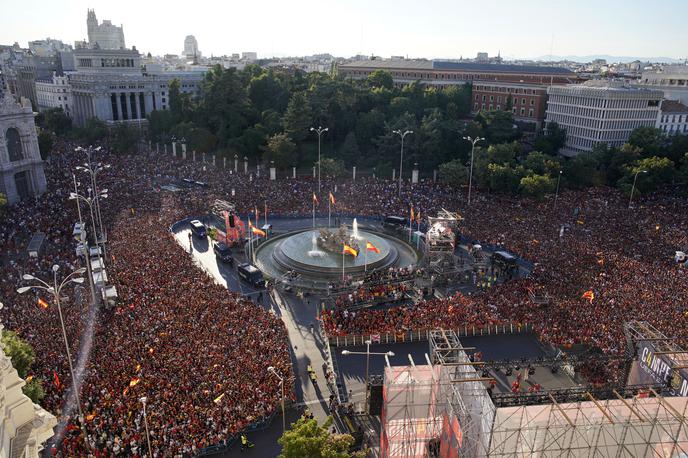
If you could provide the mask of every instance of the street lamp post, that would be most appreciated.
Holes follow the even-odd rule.
[[[286,422],[285,415],[286,417],[285,407],[284,384],[284,378],[278,374],[274,367],[270,366],[267,371],[274,375],[280,380],[281,392],[281,403],[282,413],[283,433],[287,432],[286,431]]]
[[[319,126],[317,129],[313,127],[309,128],[311,132],[316,132],[318,136],[318,195],[320,195],[321,189],[321,177],[320,173],[321,159],[321,135],[329,130],[328,128],[323,128]]]
[[[84,201],[87,205],[90,211],[93,231],[94,231],[94,237],[96,245],[98,244],[98,239],[96,229],[94,213],[94,206],[99,197],[103,198],[107,198],[108,194],[107,195],[108,190],[106,189],[100,191],[97,195],[93,195],[91,187],[89,190],[90,197],[87,197],[76,192],[70,192],[69,200],[79,200]]]
[[[366,348],[366,352],[355,352],[347,350],[342,350],[342,355],[346,356],[351,355],[366,355],[366,378],[365,376],[366,386],[365,410],[367,414],[369,411],[369,360],[371,355],[384,356],[393,357],[394,355],[393,351],[383,352],[370,352],[371,340],[365,340]]]
[[[469,207],[471,203],[472,179],[473,168],[474,158],[474,152],[475,146],[477,142],[485,140],[485,138],[477,137],[474,139],[469,136],[464,136],[463,139],[469,141],[472,145],[470,166],[469,179],[468,202]]]
[[[401,138],[400,164],[399,173],[399,183],[398,194],[401,194],[403,170],[403,161],[404,141],[406,134],[413,134],[413,131],[407,130],[403,132],[400,130],[394,130],[393,133],[399,135]]]
[[[648,173],[647,170],[640,170],[635,173],[635,174],[631,192],[629,200],[629,204],[628,206],[629,210],[631,208],[634,191],[636,184],[637,178],[640,173]]]
[[[561,176],[562,176],[563,172],[564,171],[560,170],[558,176],[557,184],[556,189],[554,203],[554,210],[556,210],[556,208],[558,197],[558,192],[559,192]]]
[[[76,169],[88,173],[91,179],[91,188],[95,190],[96,198],[94,202],[95,206],[95,211],[98,222],[99,230],[98,238],[100,243],[104,244],[107,237],[104,231],[100,207],[100,203],[98,198],[99,192],[96,179],[98,173],[111,167],[109,164],[103,165],[101,163],[93,164],[90,161],[82,166],[77,166]]]
[[[62,290],[67,284],[71,282],[79,284],[83,283],[84,278],[77,276],[83,274],[87,269],[81,268],[74,271],[65,277],[62,282],[58,284],[57,273],[60,267],[56,264],[52,266],[53,276],[53,285],[51,286],[46,282],[29,274],[24,274],[22,278],[25,281],[37,281],[39,284],[21,287],[17,289],[18,294],[22,294],[32,289],[38,289],[43,290],[53,295],[54,301],[57,307],[69,366],[70,373],[72,380],[72,386],[74,391],[77,404],[80,421],[83,425],[83,414],[80,399],[79,390],[72,363],[71,354],[67,337],[60,301],[60,297]]]
[[[152,452],[151,447],[149,430],[147,420],[147,414],[146,407],[147,399],[146,397],[142,397],[139,399],[143,406],[143,412],[146,434],[148,449],[148,454],[149,458],[152,458]]]

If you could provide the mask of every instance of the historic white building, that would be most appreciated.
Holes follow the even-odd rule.
[[[184,41],[184,47],[183,54],[186,59],[198,59],[202,56],[198,48],[198,44],[196,38],[192,35],[187,35]]]
[[[548,93],[546,123],[556,122],[567,131],[567,139],[561,154],[572,156],[584,152],[591,152],[596,143],[606,143],[611,146],[620,146],[627,142],[632,131],[639,127],[654,127],[658,116],[663,95],[662,91],[637,87],[632,87],[620,82],[593,80],[579,85],[549,86]]]
[[[22,104],[17,104],[12,95],[0,88],[0,192],[6,196],[9,203],[14,203],[22,199],[42,194],[46,189],[46,182],[43,162],[40,155],[32,107],[28,99],[22,99]]]
[[[91,47],[98,47],[102,49],[121,49],[126,47],[123,31],[123,26],[115,26],[108,20],[104,20],[99,24],[94,10],[88,10],[87,15],[87,20],[88,42]]]
[[[36,80],[36,94],[38,107],[39,111],[54,108],[62,108],[66,115],[71,117],[71,111],[73,104],[71,94],[71,87],[68,76],[57,76],[53,74],[52,78],[48,80]]]
[[[141,56],[135,49],[129,50],[76,49],[75,54],[77,72],[68,75],[73,99],[72,117],[76,125],[83,125],[90,117],[96,117],[108,123],[127,122],[136,124],[146,122],[146,117],[151,111],[169,109],[169,96],[168,87],[173,79],[179,79],[181,92],[195,93],[199,90],[204,77],[204,71],[165,71],[158,68],[147,72],[141,65]]]
[[[4,352],[4,350],[0,344],[0,415],[2,419],[2,425],[0,429],[0,457],[38,458],[46,440],[53,436],[53,429],[57,422],[54,416],[34,403],[22,392],[22,388],[26,383],[18,374],[12,365],[10,358]],[[4,327],[0,323],[0,335]]]
[[[643,71],[641,78],[637,84],[649,88],[662,90],[666,99],[676,100],[688,106],[688,65],[668,65],[656,70]]]
[[[668,135],[673,135],[677,134],[688,135],[688,107],[685,105],[679,102],[671,100],[664,100],[657,118],[656,127]]]

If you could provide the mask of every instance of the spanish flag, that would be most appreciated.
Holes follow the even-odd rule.
[[[133,387],[140,383],[140,379],[139,377],[135,377],[131,379],[129,383],[129,387]]]
[[[252,233],[255,235],[260,235],[258,236],[266,237],[266,235],[265,231],[253,226],[251,226]]]
[[[371,242],[366,242],[366,248],[368,251],[372,251],[379,254],[380,252],[378,248],[374,246]]]
[[[93,413],[90,414],[85,416],[85,418],[87,421],[91,421],[97,416]]]
[[[38,298],[38,305],[45,309],[46,309],[49,307],[49,303],[42,299],[43,298]]]
[[[588,299],[591,304],[592,304],[593,300],[594,300],[595,296],[594,292],[592,290],[588,290],[582,294],[581,298]]]
[[[59,390],[61,386],[61,383],[57,373],[54,369],[53,371],[53,379],[55,387]]]
[[[410,210],[410,220],[415,220],[414,213],[413,205],[411,205]]]
[[[319,203],[318,199],[315,193],[314,192],[312,196],[313,200],[313,203],[316,205],[320,204]]]
[[[358,255],[358,251],[351,247],[345,244],[343,246],[343,254],[351,254],[353,257],[357,257]]]
[[[334,196],[331,191],[330,193],[329,191],[329,199],[331,204],[334,205],[336,204],[336,201]]]

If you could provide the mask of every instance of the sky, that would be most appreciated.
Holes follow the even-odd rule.
[[[688,58],[688,28],[685,24],[688,0],[481,0],[250,0],[246,1],[170,0],[24,0],[20,1],[0,0],[0,44],[18,43],[26,48],[28,41],[50,37],[72,44],[76,40],[86,39],[86,17],[88,8],[95,9],[98,20],[108,19],[118,26],[123,23],[126,45],[156,55],[181,53],[185,36],[194,34],[204,55],[219,55],[255,51],[260,57],[297,56],[325,53],[346,57],[358,54],[383,56],[400,55],[409,57],[444,58],[473,57],[480,51],[509,58],[526,58],[551,55],[598,55]]]

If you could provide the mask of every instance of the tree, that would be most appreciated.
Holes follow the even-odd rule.
[[[487,112],[479,112],[474,119],[480,124],[484,131],[485,138],[489,144],[494,144],[511,142],[520,138],[521,134],[514,122],[513,113],[505,111],[494,110]]]
[[[59,136],[64,135],[70,131],[72,126],[72,120],[64,113],[63,109],[58,107],[59,108],[53,108],[46,110],[42,113],[43,117],[43,123],[44,127]]]
[[[283,120],[284,131],[295,141],[303,141],[310,134],[309,129],[312,122],[312,114],[310,105],[305,92],[298,92],[293,94],[289,102]]]
[[[182,103],[180,89],[180,83],[179,79],[175,78],[170,83],[168,88],[169,96],[169,110],[175,123],[181,122],[182,118]]]
[[[41,130],[38,135],[38,142],[40,154],[42,159],[45,160],[49,155],[51,153],[54,142],[54,138],[52,133],[46,130]]]
[[[675,164],[669,159],[665,157],[654,156],[638,160],[633,166],[627,166],[623,177],[618,181],[618,187],[629,195],[634,182],[637,173],[636,191],[640,193],[652,191],[663,185],[670,184],[675,174]]]
[[[374,71],[368,76],[367,81],[368,85],[373,88],[378,88],[393,89],[393,79],[391,74],[387,71],[379,69]]]
[[[459,186],[467,184],[469,172],[467,167],[458,159],[454,159],[454,160],[441,164],[438,169],[439,175],[442,182],[455,186]]]
[[[321,157],[321,175],[327,177],[337,177],[345,175],[347,173],[344,162],[342,160],[338,160],[331,158]]]
[[[540,199],[542,199],[545,194],[553,192],[555,190],[556,182],[551,176],[534,174],[521,178],[520,183],[520,190],[522,194]]]
[[[268,161],[274,161],[275,165],[282,169],[296,165],[298,158],[296,154],[296,146],[287,133],[279,133],[270,137],[267,142],[265,159]]]
[[[26,379],[30,372],[30,369],[35,359],[35,352],[31,346],[14,332],[10,331],[3,331],[2,336],[0,340],[3,346],[4,352],[10,359],[20,378]],[[41,383],[38,379],[32,377],[23,388],[23,392],[34,402],[38,402],[45,396]]]
[[[570,186],[576,188],[581,188],[591,186],[599,186],[604,184],[605,180],[604,174],[598,170],[600,163],[598,157],[594,154],[580,154],[563,162],[563,180]]]
[[[356,134],[352,131],[347,134],[341,149],[341,156],[349,162],[356,162],[360,155],[360,150],[356,136]]]
[[[285,432],[278,441],[282,448],[279,458],[362,458],[366,455],[362,452],[352,453],[348,451],[354,443],[354,438],[348,434],[330,434],[329,429],[334,421],[329,416],[323,425],[318,425],[318,420],[302,417],[292,424],[289,430]]]
[[[560,164],[550,156],[538,151],[534,151],[529,153],[523,161],[523,166],[536,174],[556,176],[561,168]]]
[[[640,127],[632,130],[627,143],[640,149],[640,152],[643,157],[656,156],[665,156],[664,148],[665,138],[663,133],[660,129],[652,127]]]
[[[111,145],[114,150],[120,153],[126,153],[128,154],[134,152],[139,136],[139,131],[135,127],[124,124],[119,124],[114,129],[112,133]]]
[[[76,135],[90,145],[104,139],[107,135],[107,128],[105,123],[98,118],[92,117],[86,121],[83,127],[79,128],[76,133]]]
[[[265,110],[273,108],[281,112],[287,104],[284,101],[285,93],[280,83],[272,70],[270,70],[252,78],[248,86],[248,94],[251,101],[256,108],[261,112]]]
[[[562,128],[555,121],[548,124],[546,129],[543,134],[539,135],[534,142],[534,148],[537,150],[549,155],[556,155],[561,147],[565,146],[566,138],[566,130]]]
[[[521,180],[526,174],[526,170],[521,166],[514,168],[508,164],[498,164],[492,163],[488,165],[488,182],[490,189],[497,192],[512,193],[516,193],[519,189]]]

